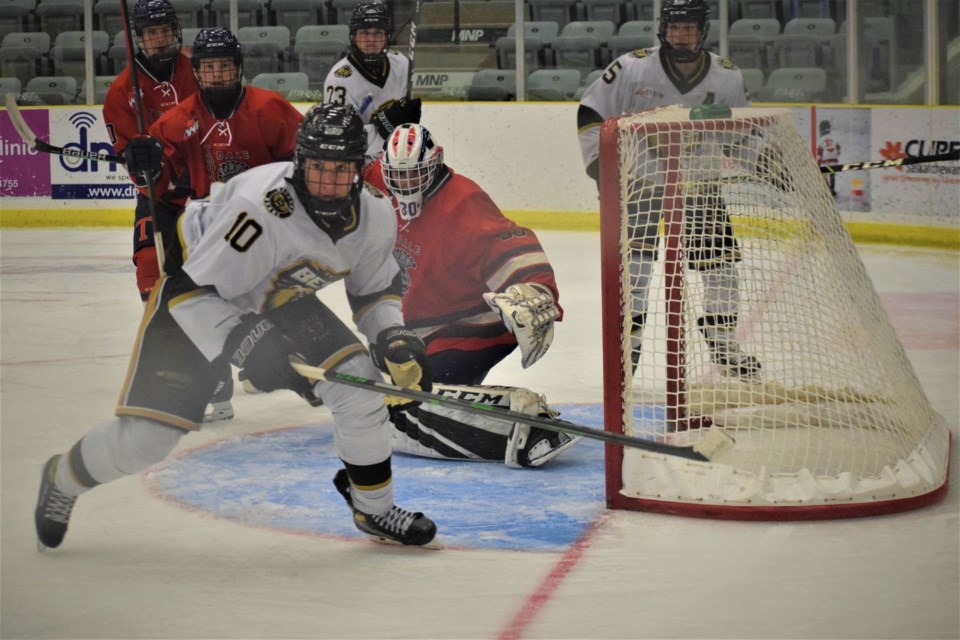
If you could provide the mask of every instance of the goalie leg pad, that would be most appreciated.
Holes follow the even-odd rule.
[[[398,451],[426,457],[482,461],[502,461],[510,468],[539,466],[553,459],[580,439],[533,428],[525,423],[505,421],[436,405],[421,405],[417,409],[399,408],[392,411],[391,419],[395,428],[395,447]],[[525,414],[554,417],[558,414],[547,407],[544,397],[524,388],[488,386],[478,387],[436,385],[435,392],[462,400],[498,407]]]

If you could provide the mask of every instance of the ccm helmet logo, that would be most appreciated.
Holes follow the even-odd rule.
[[[339,144],[330,144],[322,143],[317,146],[321,149],[328,150],[343,150],[346,146]]]

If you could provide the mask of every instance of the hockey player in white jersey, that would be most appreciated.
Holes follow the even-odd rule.
[[[704,0],[663,0],[658,35],[660,46],[628,52],[613,61],[598,80],[584,91],[578,111],[578,137],[587,174],[595,180],[599,178],[599,133],[605,119],[670,105],[694,106],[705,104],[746,107],[749,102],[742,75],[730,61],[703,49],[709,26],[710,10]],[[715,184],[686,191],[686,216],[687,256],[690,267],[700,273],[705,289],[704,312],[697,321],[714,361],[726,376],[759,377],[760,365],[756,358],[743,352],[734,337],[739,313],[739,271],[740,252],[719,186]],[[640,230],[640,236],[633,238],[639,256],[631,261],[632,317],[631,345],[635,363],[640,351],[647,309],[649,283],[658,248],[658,228],[662,206],[663,188],[655,183],[639,186],[649,191],[648,197],[639,197],[630,214],[632,227]],[[644,162],[657,162],[655,158],[647,157]]]
[[[326,78],[324,86],[324,102],[343,105],[348,104],[355,108],[365,124],[368,144],[366,164],[370,164],[376,159],[390,133],[400,124],[421,122],[421,99],[407,96],[407,89],[410,61],[406,56],[390,48],[393,35],[393,23],[387,6],[377,3],[363,3],[354,8],[349,26],[351,46],[348,55],[333,66]]]
[[[65,454],[53,456],[44,467],[35,518],[41,550],[61,544],[76,497],[96,486],[141,471],[167,457],[185,433],[199,429],[205,406],[217,383],[220,359],[230,359],[261,391],[292,390],[313,404],[323,403],[333,414],[335,448],[344,465],[333,482],[352,510],[357,528],[381,540],[411,545],[431,544],[437,530],[432,520],[394,505],[391,466],[392,429],[382,395],[328,382],[309,383],[290,366],[291,357],[325,368],[368,378],[380,376],[364,344],[314,293],[332,283],[343,279],[357,328],[367,339],[375,356],[402,386],[432,388],[424,344],[402,325],[399,268],[392,254],[396,230],[394,211],[386,198],[364,186],[359,174],[367,145],[361,121],[351,107],[322,104],[308,112],[298,132],[295,161],[259,166],[214,190],[209,200],[191,202],[179,222],[180,249],[168,252],[165,276],[151,294],[114,418],[94,427]]]

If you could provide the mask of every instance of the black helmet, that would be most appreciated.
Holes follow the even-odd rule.
[[[362,187],[359,173],[365,159],[367,137],[362,120],[353,107],[324,103],[312,107],[306,114],[298,130],[296,140],[295,167],[292,183],[308,214],[320,227],[332,235],[342,234],[349,226],[355,215],[353,208]],[[345,198],[325,199],[311,194],[306,183],[304,166],[307,158],[323,160],[348,161],[357,164],[357,174],[349,194]]]
[[[366,3],[355,6],[349,24],[349,31],[353,56],[367,68],[374,70],[380,66],[391,42],[393,34],[393,23],[389,11],[385,5],[377,3]],[[382,50],[373,54],[365,54],[357,46],[355,40],[356,32],[362,29],[379,29],[385,32],[386,42]]]
[[[182,33],[179,19],[173,6],[169,0],[138,0],[134,8],[133,24],[138,50],[146,55],[142,36],[145,29],[151,26],[169,25],[174,32],[175,46],[146,58],[158,73],[163,70],[174,61],[182,46]]]
[[[677,62],[692,62],[697,60],[702,49],[708,33],[710,9],[704,0],[663,0],[659,21],[658,37],[665,52],[673,60]],[[699,37],[696,49],[692,51],[679,49],[670,44],[667,38],[667,27],[668,23],[697,23],[699,31]]]
[[[230,30],[223,28],[205,28],[198,33],[192,45],[191,61],[203,99],[216,117],[227,117],[234,107],[242,90],[243,57],[240,42]],[[199,72],[202,60],[211,58],[232,58],[237,67],[237,74],[233,81],[219,86],[203,86]]]
[[[819,124],[819,133],[821,136],[831,133],[831,123],[827,120],[822,120]]]

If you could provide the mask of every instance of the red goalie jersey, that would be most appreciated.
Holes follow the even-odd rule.
[[[198,93],[199,89],[191,65],[188,52],[182,50],[175,60],[173,73],[169,81],[159,81],[140,63],[139,56],[136,61],[139,86],[145,119],[144,126],[148,128],[165,113],[190,97]],[[131,77],[131,66],[127,65],[121,72],[109,88],[104,100],[103,115],[115,154],[122,155],[130,138],[138,135],[137,120],[133,97],[133,81]]]
[[[472,180],[443,167],[445,174],[425,195],[422,214],[410,221],[398,217],[398,231],[394,253],[404,278],[403,314],[406,326],[417,331],[426,342],[428,355],[447,350],[475,351],[502,344],[516,344],[516,340],[481,296],[489,291],[502,292],[509,286],[520,283],[539,283],[549,288],[557,301],[559,296],[553,269],[536,235],[505,217],[489,196]],[[365,179],[386,194],[379,159],[366,170]]]
[[[236,109],[227,119],[216,119],[204,105],[200,94],[196,94],[162,116],[150,129],[150,134],[164,145],[164,171],[155,188],[158,194],[165,194],[171,182],[182,183],[188,175],[193,197],[200,198],[208,196],[212,182],[224,182],[252,167],[293,159],[296,143],[296,133],[303,118],[299,111],[277,93],[254,87],[244,87],[245,93]],[[182,207],[186,198],[170,202]]]

